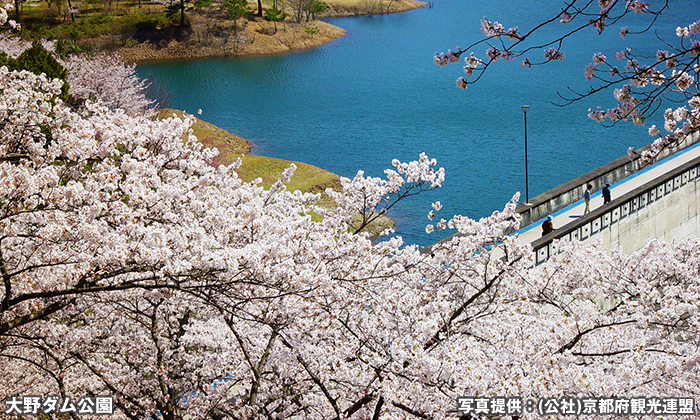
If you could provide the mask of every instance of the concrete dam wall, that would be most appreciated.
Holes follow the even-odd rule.
[[[625,252],[631,252],[641,249],[652,237],[669,242],[676,242],[687,237],[700,237],[700,215],[698,211],[700,203],[700,158],[696,158],[628,193],[564,226],[553,233],[532,242],[533,249],[536,255],[536,265],[544,261],[556,252],[553,239],[591,241],[601,237],[606,248],[620,245]]]

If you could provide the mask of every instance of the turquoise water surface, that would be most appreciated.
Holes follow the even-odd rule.
[[[487,2],[467,0],[435,0],[432,7],[391,15],[333,19],[328,21],[347,30],[347,36],[318,48],[284,55],[185,61],[138,65],[137,72],[163,86],[172,99],[168,106],[193,113],[202,108],[201,118],[252,141],[255,154],[311,163],[350,178],[360,169],[368,175],[380,176],[394,157],[406,162],[425,152],[447,170],[444,187],[412,199],[390,215],[398,222],[396,230],[408,243],[427,245],[439,239],[439,233],[424,233],[431,202],[440,200],[444,207],[437,215],[446,219],[457,213],[479,219],[502,207],[516,191],[525,190],[523,104],[529,104],[528,121],[529,195],[534,196],[625,154],[628,146],[639,147],[651,141],[646,129],[627,122],[608,129],[586,117],[588,108],[614,106],[611,91],[562,108],[554,104],[569,88],[582,91],[588,87],[583,70],[598,50],[614,61],[614,52],[630,45],[635,52],[652,52],[660,46],[653,32],[621,40],[618,27],[642,28],[649,21],[644,17],[625,21],[600,34],[592,28],[572,38],[564,47],[565,60],[524,70],[517,62],[498,63],[476,84],[463,91],[456,88],[454,80],[462,74],[460,63],[441,68],[432,63],[434,52],[468,45],[482,37],[479,27],[482,16],[522,30],[560,10],[552,0],[494,0]],[[657,26],[658,35],[675,42],[675,27],[688,25],[698,19],[698,0],[673,0],[670,11]],[[486,47],[476,47],[475,53],[483,58]]]

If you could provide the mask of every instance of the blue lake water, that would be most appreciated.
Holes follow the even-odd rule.
[[[138,73],[161,84],[171,97],[169,106],[193,113],[202,108],[201,118],[252,141],[255,154],[305,162],[351,178],[358,170],[379,177],[394,157],[404,161],[416,159],[421,151],[436,159],[447,170],[444,187],[412,199],[390,215],[398,222],[396,230],[407,242],[427,245],[441,238],[438,233],[424,233],[431,202],[440,200],[444,207],[437,215],[448,219],[456,213],[479,219],[502,207],[516,191],[525,191],[523,114],[520,105],[529,104],[528,120],[529,196],[534,196],[625,154],[628,146],[639,147],[651,141],[645,128],[626,123],[608,129],[586,117],[588,108],[614,106],[611,91],[562,108],[553,104],[568,88],[584,91],[588,86],[582,71],[597,50],[615,62],[614,53],[629,45],[636,52],[653,52],[660,47],[653,33],[620,39],[619,26],[629,26],[631,30],[643,28],[649,18],[637,17],[611,27],[601,35],[591,27],[569,40],[564,46],[565,60],[523,70],[518,61],[498,63],[476,84],[463,91],[454,86],[463,64],[436,67],[432,59],[435,52],[470,44],[483,37],[479,29],[482,16],[525,30],[537,21],[557,15],[552,0],[492,0],[487,2],[466,0],[434,0],[433,6],[397,14],[333,19],[327,21],[348,30],[346,36],[321,47],[283,55],[170,62],[138,65]],[[658,35],[675,42],[675,27],[686,26],[699,18],[698,0],[675,0],[657,27]],[[485,46],[475,48],[476,56],[485,57]],[[543,58],[531,53],[532,61]],[[648,124],[664,125],[658,119]]]

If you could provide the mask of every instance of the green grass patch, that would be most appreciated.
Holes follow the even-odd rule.
[[[196,118],[195,122],[191,127],[195,136],[207,147],[212,148],[217,148],[219,151],[219,156],[212,163],[216,165],[223,164],[229,164],[233,162],[241,156],[250,152],[251,146],[248,141],[225,130],[203,120]],[[185,113],[183,111],[166,108],[158,111],[157,118],[166,118],[175,115],[182,119]]]
[[[34,7],[23,7],[20,19],[22,26],[20,34],[23,38],[35,40],[42,39],[86,40],[107,35],[133,35],[138,30],[151,31],[172,24],[172,19],[166,16],[165,6],[152,2],[143,2],[140,8],[137,2],[123,2],[108,9],[99,3],[83,3],[79,5],[79,12],[74,15],[75,21],[71,19],[67,5],[62,3],[61,9],[50,8],[43,2]]]
[[[263,187],[267,188],[280,178],[281,173],[293,163],[297,166],[295,173],[287,185],[287,189],[291,191],[298,190],[317,193],[322,192],[327,188],[340,188],[339,176],[328,171],[305,163],[260,156],[248,155],[251,148],[250,144],[244,139],[214,125],[197,118],[192,126],[193,134],[207,147],[219,149],[219,155],[213,164],[230,164],[243,155],[242,165],[238,172],[243,181],[248,182],[261,177]],[[162,109],[157,114],[157,118],[166,118],[175,115],[182,118],[185,112],[172,109]]]
[[[239,170],[239,175],[243,181],[249,182],[257,178],[262,178],[262,186],[267,188],[280,178],[281,173],[293,163],[297,166],[294,174],[290,180],[286,185],[289,191],[294,191],[299,190],[304,192],[321,193],[327,188],[339,189],[340,185],[339,176],[328,171],[305,163],[267,157],[250,155],[245,155],[242,160],[242,164]],[[323,193],[320,204],[329,207],[334,207],[332,200]]]

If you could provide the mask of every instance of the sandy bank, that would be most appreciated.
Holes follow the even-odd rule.
[[[235,56],[243,56],[282,53],[294,50],[300,50],[315,47],[331,41],[344,35],[345,30],[323,22],[317,21],[305,26],[294,24],[278,24],[278,31],[274,34],[274,23],[260,20],[247,22],[244,29],[239,29],[238,34],[219,37],[210,37],[200,33],[207,29],[193,25],[193,33],[187,41],[168,40],[158,43],[146,42],[123,47],[118,50],[122,58],[128,62],[141,62],[180,59]],[[223,28],[224,32],[228,30],[232,33],[233,29]]]
[[[126,62],[143,62],[178,59],[275,54],[317,47],[343,36],[346,32],[340,28],[321,21],[314,21],[302,24],[292,23],[278,23],[268,22],[259,18],[239,19],[235,27],[232,21],[212,19],[203,15],[192,14],[190,17],[191,31],[184,40],[166,39],[155,42],[134,43],[121,47],[117,50]],[[422,7],[427,4],[416,0],[395,0],[391,1],[367,0],[331,0],[328,4],[330,8],[323,16],[327,17],[400,12]]]
[[[368,15],[403,12],[423,7],[430,3],[416,0],[328,0],[324,2],[329,6],[329,10],[322,15],[322,17],[338,17]]]

